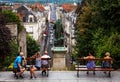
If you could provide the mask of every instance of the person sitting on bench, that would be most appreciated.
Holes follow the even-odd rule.
[[[43,55],[42,57],[41,55],[41,62],[42,74],[42,76],[44,72],[46,75],[46,69],[50,66],[48,64],[48,60],[47,59],[51,57],[49,56],[47,51],[45,51]],[[43,60],[42,61],[42,59],[43,59]]]
[[[20,51],[19,56],[17,56],[14,62],[13,66],[13,70],[16,70],[15,75],[15,76],[18,80],[19,77],[23,78],[23,76],[22,75],[25,70],[25,68],[23,68],[21,64],[23,59],[25,60],[24,54],[25,53],[21,52]]]
[[[107,61],[102,61],[102,68],[110,68],[112,63],[113,63],[112,60],[110,61],[105,60]],[[108,52],[106,52],[104,59],[113,59],[110,57],[110,53]]]
[[[95,61],[93,60],[88,60],[87,64],[86,65],[86,66],[88,70],[95,69],[96,65],[95,66]],[[84,57],[84,59],[95,59],[95,58],[91,52],[90,51],[87,57]],[[87,74],[89,74],[89,71],[87,71]],[[95,71],[93,71],[93,74],[95,74]]]
[[[105,60],[107,61],[102,61],[102,63],[101,67],[104,68],[110,68],[112,63],[114,62],[111,60]],[[110,56],[110,54],[111,53],[107,52],[106,51],[104,59],[112,59]],[[104,73],[106,73],[105,71]]]
[[[40,70],[41,66],[41,61],[40,52],[38,52],[34,55],[35,56],[30,58],[35,58],[35,66],[31,66],[30,69],[30,78],[32,79],[34,75],[34,78],[38,78],[37,77],[35,73],[36,70]]]

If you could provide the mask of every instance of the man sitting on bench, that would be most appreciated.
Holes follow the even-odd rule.
[[[42,57],[41,55],[41,62],[42,74],[42,76],[44,72],[46,75],[46,71],[49,67],[47,58],[48,59],[51,57],[49,56],[47,51],[45,51],[43,55]]]
[[[25,58],[23,52],[20,52],[20,53],[19,57],[18,55],[14,62],[13,69],[14,71],[15,69],[15,76],[18,80],[19,77],[23,78],[23,76],[22,75],[25,70],[25,68],[23,68],[21,64],[23,59],[25,60]]]

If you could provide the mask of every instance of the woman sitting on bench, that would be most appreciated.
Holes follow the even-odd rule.
[[[35,66],[31,66],[30,69],[30,78],[32,79],[34,75],[34,78],[38,78],[37,77],[35,73],[36,70],[40,70],[41,66],[41,61],[40,52],[38,52],[34,55],[33,59],[35,56]]]
[[[96,67],[95,62],[95,61],[90,59],[94,59],[95,59],[95,58],[91,52],[90,51],[87,57],[84,57],[84,59],[89,59],[91,60],[88,60],[87,65],[86,63],[87,69],[88,69],[87,74],[89,74],[89,70],[95,69],[95,65]],[[95,71],[93,71],[93,74],[95,74]]]

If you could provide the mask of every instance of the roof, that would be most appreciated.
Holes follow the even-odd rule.
[[[36,4],[33,4],[32,8],[38,8],[41,12],[45,11],[45,9],[43,5],[39,3],[34,3]]]
[[[72,11],[76,9],[78,7],[76,5],[72,4],[64,4],[62,5],[63,11],[64,9],[67,13]]]
[[[28,20],[28,16],[31,15],[35,16],[34,17],[34,22],[38,21],[37,20],[37,19],[30,8],[24,5],[23,5],[17,9],[18,13],[17,11],[17,16],[19,17],[22,22],[26,22]]]

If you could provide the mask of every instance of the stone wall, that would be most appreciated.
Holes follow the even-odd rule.
[[[11,32],[11,36],[13,37],[17,37],[18,34],[17,29],[17,24],[7,24],[6,27],[8,27]]]

